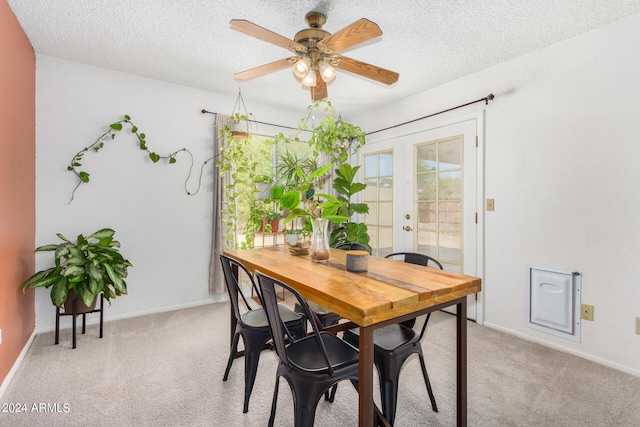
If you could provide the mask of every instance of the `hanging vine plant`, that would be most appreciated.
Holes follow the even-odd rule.
[[[217,164],[223,183],[224,196],[222,212],[227,215],[222,220],[225,243],[225,249],[252,248],[255,236],[261,224],[261,218],[255,214],[257,205],[257,196],[258,190],[255,183],[258,178],[257,169],[258,164],[251,155],[249,148],[251,141],[251,136],[236,138],[228,125],[218,128],[221,140],[225,141],[221,149],[221,157]],[[237,235],[239,224],[242,224],[242,231],[245,237],[244,242],[238,244]]]
[[[366,134],[360,127],[347,122],[343,121],[340,115],[336,118],[336,111],[330,101],[317,101],[308,106],[308,115],[302,119],[299,128],[301,130],[308,130],[309,122],[313,122],[314,118],[314,111],[321,110],[328,114],[321,119],[318,125],[313,127],[311,131],[312,135],[308,142],[314,151],[314,157],[321,153],[326,154],[334,164],[338,165],[347,161],[351,153],[355,153],[361,147],[365,144],[365,138]]]
[[[200,188],[200,180],[196,192],[191,192],[186,188],[193,168],[193,154],[188,149],[183,148],[166,155],[161,155],[150,150],[147,145],[146,136],[131,120],[130,115],[124,115],[123,119],[109,125],[109,129],[95,140],[95,142],[79,151],[72,159],[66,170],[73,172],[79,180],[72,192],[69,204],[73,201],[77,190],[81,184],[90,182],[90,174],[84,169],[80,169],[83,165],[84,155],[89,152],[98,152],[104,148],[107,142],[115,139],[116,135],[126,127],[130,127],[130,132],[137,138],[137,142],[140,150],[145,151],[152,162],[157,163],[161,160],[167,160],[167,164],[175,164],[177,161],[176,157],[180,152],[185,152],[190,156],[191,164],[189,169],[189,173],[185,181],[185,190],[188,195],[196,195]],[[212,158],[204,162],[201,168],[201,175],[203,168]]]

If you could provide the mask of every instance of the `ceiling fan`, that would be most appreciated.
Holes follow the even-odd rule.
[[[319,12],[311,12],[306,15],[305,19],[309,27],[298,32],[292,40],[246,20],[235,19],[230,21],[232,29],[284,48],[296,55],[234,74],[237,81],[248,81],[291,66],[295,76],[304,86],[309,88],[313,101],[327,99],[327,84],[335,78],[336,69],[353,73],[389,85],[395,83],[399,77],[398,73],[341,55],[340,52],[359,44],[381,36],[382,32],[377,24],[363,18],[332,34],[322,28],[326,21],[326,16]]]

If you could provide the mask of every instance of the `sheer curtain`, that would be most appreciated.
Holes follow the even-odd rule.
[[[223,179],[220,176],[219,170],[216,166],[213,181],[213,204],[212,227],[212,241],[209,282],[209,292],[218,294],[225,292],[225,286],[219,258],[219,254],[223,251],[224,245],[224,238],[222,220],[222,202],[224,195]],[[226,125],[228,119],[227,115],[216,113],[213,143],[214,147],[214,160],[217,164],[220,158],[221,151],[224,141],[220,136],[217,129]]]

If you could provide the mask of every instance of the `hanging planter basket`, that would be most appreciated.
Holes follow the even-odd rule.
[[[246,139],[249,135],[249,114],[247,113],[245,104],[240,91],[239,91],[233,111],[227,122],[227,127],[234,138],[239,139]]]

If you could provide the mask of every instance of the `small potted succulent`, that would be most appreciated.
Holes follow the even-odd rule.
[[[58,232],[57,236],[62,240],[62,243],[45,245],[36,248],[34,252],[54,252],[54,266],[37,272],[25,281],[22,285],[23,293],[29,289],[38,287],[51,288],[51,302],[57,307],[65,306],[65,312],[71,312],[72,300],[77,297],[77,313],[87,312],[93,310],[97,296],[101,293],[107,301],[121,295],[127,294],[127,287],[125,279],[132,264],[119,253],[120,243],[113,239],[115,231],[109,228],[105,228],[87,236],[79,235],[74,243]]]

